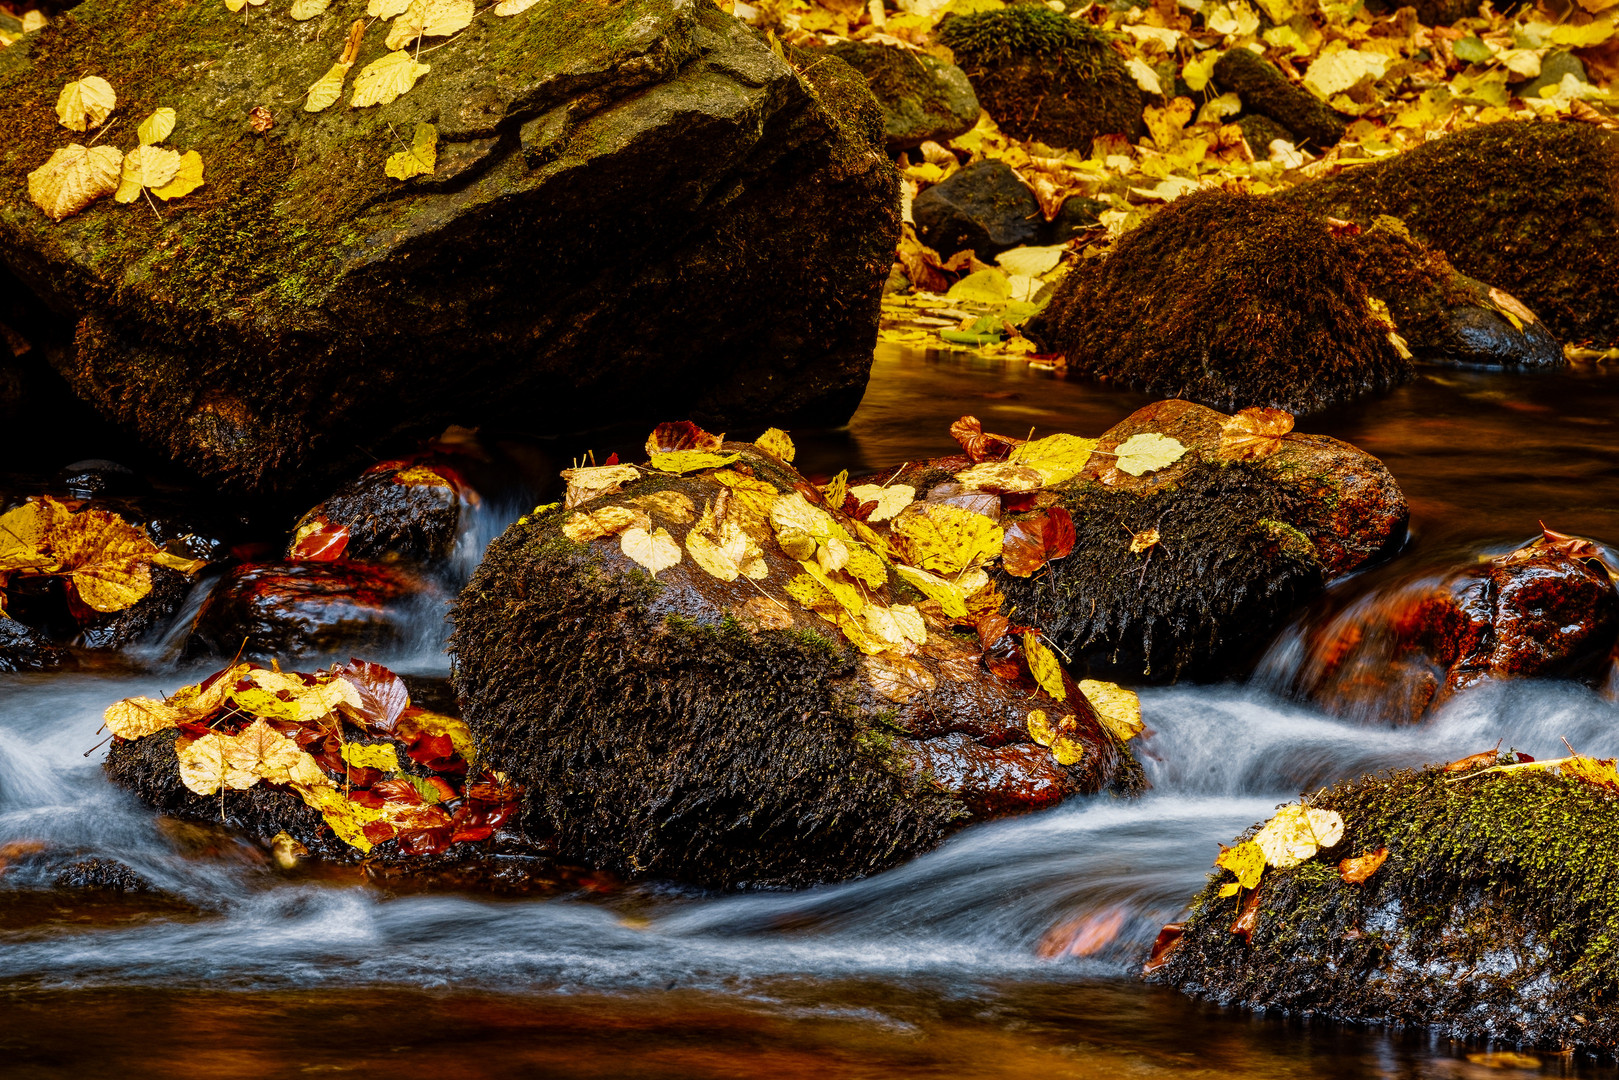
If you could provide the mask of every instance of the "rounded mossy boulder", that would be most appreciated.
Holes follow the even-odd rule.
[[[1223,1004],[1393,1024],[1427,1024],[1451,1038],[1613,1052],[1619,1045],[1619,970],[1612,962],[1613,941],[1619,933],[1619,802],[1611,763],[1587,761],[1587,777],[1534,768],[1480,774],[1498,760],[1487,753],[1481,765],[1449,771],[1439,767],[1371,776],[1340,783],[1309,797],[1310,806],[1342,816],[1343,838],[1296,866],[1265,869],[1255,891],[1221,895],[1236,883],[1231,872],[1219,869],[1195,900],[1179,941],[1149,965],[1152,979]],[[1343,861],[1381,852],[1386,858],[1363,882]]]
[[[918,53],[896,46],[869,42],[841,41],[808,52],[811,57],[831,56],[843,61],[863,75],[883,112],[884,141],[890,154],[915,149],[928,140],[942,142],[972,129],[981,111],[971,83],[959,67],[924,53]]]
[[[1584,123],[1501,122],[1445,136],[1379,162],[1289,190],[1276,197],[1287,204],[1369,225],[1379,214],[1400,218],[1418,240],[1441,252],[1463,273],[1506,290],[1533,309],[1559,339],[1569,341],[1619,342],[1619,189],[1612,180],[1619,172],[1619,134]]]
[[[526,787],[530,818],[555,835],[559,855],[627,875],[672,878],[715,887],[792,887],[871,874],[928,850],[965,824],[1054,805],[1066,797],[1134,783],[1134,760],[1032,630],[1013,632],[1004,618],[986,646],[980,633],[954,625],[919,587],[989,616],[1002,600],[979,565],[1000,554],[999,530],[978,515],[934,508],[911,510],[936,525],[933,572],[901,567],[889,533],[845,513],[846,492],[816,489],[770,451],[718,440],[700,456],[671,464],[690,476],[622,464],[570,473],[573,506],[537,509],[498,537],[457,603],[452,646],[457,694],[486,761]]]
[[[938,36],[970,79],[981,105],[1003,130],[1018,138],[1088,152],[1093,138],[1117,133],[1135,138],[1144,132],[1142,92],[1106,34],[1089,25],[1037,4],[1026,4],[946,18],[939,27]]]

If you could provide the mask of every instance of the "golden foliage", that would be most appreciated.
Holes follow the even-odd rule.
[[[73,142],[55,151],[47,162],[28,174],[28,190],[31,201],[55,221],[60,221],[117,190],[124,157],[116,148],[104,146],[90,148]]]

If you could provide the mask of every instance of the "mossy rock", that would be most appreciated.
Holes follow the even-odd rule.
[[[898,222],[896,173],[869,142],[858,113],[875,108],[859,77],[835,60],[801,75],[737,20],[689,0],[558,0],[503,19],[484,9],[468,28],[422,55],[432,68],[411,91],[386,106],[302,112],[303,92],[337,60],[348,23],[365,15],[363,0],[341,0],[311,22],[292,22],[283,7],[232,13],[219,4],[147,5],[128,0],[88,0],[0,55],[1,258],[53,310],[76,326],[74,344],[54,361],[79,394],[162,453],[231,489],[260,490],[320,485],[388,442],[462,423],[520,421],[527,430],[562,430],[680,407],[718,421],[768,414],[846,418],[863,390]],[[26,175],[77,136],[58,125],[53,107],[63,84],[89,72],[107,78],[119,96],[110,143],[127,149],[139,119],[163,105],[179,114],[168,145],[202,155],[205,185],[159,208],[102,201],[56,225],[26,199]],[[436,172],[404,183],[384,176],[384,163],[421,122],[435,124],[440,139]],[[354,72],[384,55],[384,26],[365,36]],[[256,106],[269,110],[274,126],[257,133],[247,119]]]
[[[1082,264],[1064,280],[1051,303],[1027,330],[1065,355],[1070,368],[1082,374],[1225,409],[1267,405],[1306,414],[1387,389],[1409,377],[1410,365],[1400,346],[1416,357],[1470,363],[1554,366],[1563,363],[1557,342],[1520,303],[1462,275],[1393,222],[1362,232],[1279,200],[1212,190],[1184,196],[1120,239],[1103,259]]]
[[[788,586],[807,571],[766,530],[759,542],[762,576],[724,581],[697,564],[693,544],[703,513],[728,490],[709,472],[683,478],[651,473],[617,493],[522,519],[495,541],[455,607],[452,647],[457,695],[486,761],[526,786],[532,818],[554,831],[559,855],[628,876],[672,878],[715,887],[794,887],[873,874],[926,851],[966,824],[1055,805],[1067,796],[1132,785],[1139,774],[1127,749],[1106,729],[1070,679],[1061,701],[1042,690],[1024,668],[1005,677],[985,668],[978,640],[916,611],[923,598],[888,566],[878,584],[860,586],[867,607],[926,618],[926,642],[902,655],[857,649],[839,627],[797,601]],[[563,529],[609,506],[641,511],[679,547],[680,560],[652,575],[629,557],[616,534],[572,541]],[[769,499],[813,490],[788,466],[747,444],[726,443],[735,465]],[[1039,709],[1055,723],[1066,717],[1080,755],[1066,764],[1031,735],[1030,714]],[[822,507],[850,536],[875,537],[836,509]],[[883,686],[885,666],[898,664],[908,683]]]
[[[1343,119],[1325,103],[1304,88],[1289,81],[1278,68],[1247,48],[1237,47],[1226,51],[1214,65],[1213,75],[1221,90],[1239,93],[1244,111],[1267,117],[1287,129],[1289,141],[1299,144],[1308,144],[1320,152],[1332,148],[1343,136],[1346,127]],[[1262,158],[1269,144],[1267,139],[1264,144],[1253,148]]]
[[[1142,92],[1103,32],[1036,3],[949,17],[939,26],[938,40],[949,49],[970,80],[982,106],[1002,129],[1015,137],[1088,152],[1094,137],[1118,133],[1135,139],[1144,133]]]
[[[973,128],[981,109],[970,81],[960,68],[927,54],[917,53],[895,46],[866,42],[840,41],[821,49],[811,50],[811,55],[831,55],[847,63],[865,77],[883,112],[885,143],[890,154],[918,148],[926,141],[944,142]]]
[[[1498,773],[1463,779],[1462,774],[1431,767],[1349,780],[1313,794],[1309,804],[1341,814],[1346,827],[1340,842],[1292,869],[1267,869],[1258,887],[1257,918],[1249,941],[1230,930],[1242,899],[1217,895],[1232,875],[1219,870],[1195,899],[1181,939],[1152,978],[1222,1004],[1400,1025],[1427,1024],[1446,1037],[1611,1052],[1619,1048],[1619,972],[1611,958],[1619,927],[1619,798],[1607,787],[1541,772]],[[1362,885],[1343,881],[1338,862],[1387,848],[1387,861]]]
[[[1448,135],[1382,161],[1292,189],[1276,197],[1286,204],[1370,225],[1380,214],[1400,218],[1418,240],[1443,253],[1460,272],[1510,292],[1535,312],[1559,340],[1619,343],[1619,183],[1619,134],[1581,123],[1502,122]]]

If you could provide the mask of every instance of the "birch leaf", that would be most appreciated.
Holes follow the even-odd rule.
[[[476,12],[474,0],[412,0],[408,8],[394,20],[384,43],[391,49],[401,49],[424,37],[439,37],[453,35],[470,24]]]
[[[128,204],[138,198],[143,188],[157,188],[169,184],[177,175],[180,164],[180,156],[175,150],[149,145],[141,145],[130,151],[123,160],[121,180],[114,197],[116,202]]]
[[[1254,837],[1253,841],[1263,850],[1268,864],[1280,869],[1296,866],[1313,856],[1320,848],[1330,848],[1342,838],[1345,823],[1336,811],[1309,808],[1299,804],[1291,804],[1278,811]]]
[[[436,166],[437,132],[433,125],[426,123],[418,123],[415,129],[411,148],[391,155],[385,164],[385,174],[391,178],[402,181],[416,176],[432,174]]]
[[[1230,870],[1237,878],[1237,885],[1243,889],[1253,889],[1259,882],[1266,864],[1265,852],[1257,842],[1249,840],[1224,849],[1215,861],[1215,865]]]
[[[1078,688],[1096,712],[1100,721],[1121,741],[1127,741],[1144,731],[1139,699],[1136,693],[1111,682],[1087,679],[1078,682]]]
[[[768,568],[762,557],[763,553],[759,545],[730,517],[716,511],[716,504],[709,501],[686,537],[686,551],[696,563],[712,576],[722,581],[731,582],[744,575],[756,581],[768,576]]]
[[[176,122],[176,113],[173,108],[160,107],[138,126],[137,131],[139,142],[143,145],[150,145],[162,142],[172,133]]]
[[[61,123],[70,130],[83,132],[104,122],[115,106],[116,95],[111,85],[104,79],[98,76],[88,76],[82,79],[67,83],[60,92],[56,105],[56,111]]]
[[[74,143],[56,150],[46,163],[28,174],[29,198],[54,221],[61,221],[117,189],[124,156],[114,147],[98,146],[93,149]]]
[[[943,503],[926,503],[917,506],[895,520],[894,534],[902,540],[908,563],[941,574],[951,574],[991,560],[1000,554],[1004,536],[1002,528],[982,515]]]
[[[878,504],[866,520],[870,522],[879,522],[893,518],[915,500],[915,489],[912,485],[894,484],[885,487],[873,484],[852,486],[848,492],[862,503],[874,502]]]
[[[1070,479],[1084,469],[1099,440],[1060,433],[1014,447],[1006,459],[1007,463],[1036,470],[1045,486],[1051,486]]]
[[[1067,691],[1063,681],[1061,669],[1054,652],[1042,643],[1034,632],[1028,630],[1023,637],[1025,656],[1031,672],[1042,689],[1053,698],[1061,701],[1067,699]]]
[[[650,517],[642,511],[618,506],[605,506],[591,513],[576,512],[563,522],[561,530],[567,538],[577,543],[585,543],[598,538],[617,535],[632,527],[650,530],[652,523]]]
[[[1187,447],[1176,439],[1157,433],[1137,433],[1116,448],[1117,466],[1121,471],[1137,476],[1164,468],[1177,461],[1187,452]]]
[[[695,450],[679,450],[651,454],[650,463],[653,468],[666,472],[680,474],[711,468],[716,468],[734,463],[741,455],[737,453],[718,453]]]
[[[331,4],[332,0],[294,0],[290,10],[290,17],[296,21],[306,21],[314,18],[324,13]]]
[[[393,51],[368,64],[357,76],[350,103],[354,108],[388,104],[410,90],[420,78],[430,71],[432,65],[416,63],[407,52]]]
[[[621,535],[621,549],[625,555],[646,569],[655,578],[657,573],[681,562],[681,547],[666,529],[660,527],[650,532],[641,528],[631,528]]]

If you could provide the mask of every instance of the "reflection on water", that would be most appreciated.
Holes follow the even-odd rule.
[[[1141,753],[1153,790],[1140,800],[1080,799],[1047,813],[972,829],[931,855],[869,880],[793,894],[715,897],[669,888],[515,901],[452,895],[386,896],[349,876],[283,877],[254,849],[205,830],[166,826],[100,776],[100,711],[116,697],[172,691],[195,673],[169,670],[135,676],[0,676],[0,849],[118,858],[154,883],[167,898],[95,903],[54,891],[48,862],[19,858],[0,877],[0,1056],[7,1078],[111,1072],[135,1076],[298,1075],[330,1071],[406,1076],[713,1077],[1195,1076],[1464,1077],[1507,1074],[1465,1061],[1466,1050],[1427,1037],[1225,1013],[1140,984],[1134,977],[1154,934],[1202,883],[1219,844],[1301,792],[1360,772],[1456,758],[1496,744],[1555,755],[1564,736],[1590,754],[1619,755],[1619,710],[1590,690],[1554,683],[1485,687],[1460,695],[1424,726],[1399,728],[1335,718],[1252,686],[1176,687],[1144,692]],[[1384,456],[1413,498],[1418,563],[1485,541],[1526,538],[1537,515],[1560,528],[1618,536],[1619,488],[1611,452],[1619,400],[1608,382],[1582,375],[1449,374],[1307,427],[1347,437]],[[863,410],[843,432],[795,432],[807,471],[884,467],[952,449],[947,426],[964,411],[1009,434],[1064,429],[1097,434],[1145,399],[978,361],[925,360],[883,350]],[[1592,1075],[1590,1063],[1552,1057],[1547,1072]],[[443,671],[441,655],[414,649],[418,669]],[[481,518],[471,552],[501,523]],[[1377,588],[1377,570],[1353,587]]]

